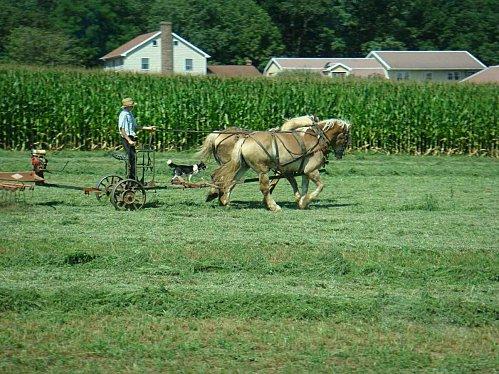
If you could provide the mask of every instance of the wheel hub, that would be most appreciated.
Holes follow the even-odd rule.
[[[135,200],[135,193],[132,191],[126,191],[123,196],[123,202],[127,205],[128,205],[132,204]]]

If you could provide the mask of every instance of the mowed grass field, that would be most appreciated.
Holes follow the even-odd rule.
[[[160,372],[185,371],[384,372],[495,372],[498,367],[498,247],[499,165],[497,159],[459,156],[406,156],[354,153],[327,165],[326,186],[320,198],[304,211],[296,209],[289,185],[281,180],[273,195],[284,210],[276,214],[264,210],[257,183],[237,186],[230,207],[204,202],[205,190],[167,190],[149,194],[146,210],[122,212],[78,191],[38,187],[26,195],[27,203],[0,204],[0,372],[50,371],[55,372]],[[122,173],[122,164],[102,152],[64,152],[48,154],[51,182],[91,186],[104,174]],[[0,171],[29,170],[29,153],[0,151]],[[193,153],[158,153],[158,179],[167,184],[166,160],[194,161]],[[204,175],[206,179],[215,166],[211,163]],[[54,171],[70,161],[63,173]]]

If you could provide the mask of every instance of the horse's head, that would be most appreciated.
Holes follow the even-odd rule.
[[[350,130],[351,124],[345,121],[337,119],[323,121],[324,125],[322,129],[325,135],[333,149],[336,158],[341,160],[349,143],[350,137]]]

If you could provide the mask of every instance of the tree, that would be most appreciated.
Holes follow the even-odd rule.
[[[74,46],[74,41],[60,33],[48,31],[42,29],[29,27],[20,27],[13,30],[7,38],[5,49],[5,56],[7,61],[12,62],[40,65],[81,65],[81,52],[78,48]]]
[[[285,52],[286,56],[301,57],[329,57],[333,55],[345,55],[346,45],[342,32],[350,17],[338,1],[330,0],[318,0],[314,1],[304,0],[258,0],[259,4],[268,12],[279,28],[283,37],[283,41],[286,47]]]
[[[14,1],[10,0],[0,0],[0,40],[5,41],[14,28],[17,28],[22,26],[33,27],[43,29],[48,29],[50,26],[50,22],[48,22],[46,8],[39,6],[38,1],[36,0],[18,0]],[[6,43],[1,42],[0,45],[0,54],[4,54]]]
[[[157,0],[151,8],[150,29],[157,29],[161,21],[171,21],[175,32],[207,52],[212,56],[211,62],[229,64],[241,64],[248,58],[261,67],[270,57],[280,54],[283,50],[280,33],[271,20],[267,13],[252,0]]]
[[[69,0],[58,0],[51,13],[52,24],[54,28],[61,31],[78,42],[78,46],[84,51],[84,61],[86,66],[99,65],[99,58],[120,45],[141,34],[146,32],[146,20],[150,4],[150,0],[83,0],[79,1]]]

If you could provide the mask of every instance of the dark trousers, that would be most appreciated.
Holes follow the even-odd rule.
[[[135,146],[130,145],[125,138],[122,138],[122,142],[123,144],[128,157],[128,178],[131,179],[136,179],[136,153]],[[130,136],[131,140],[135,141],[135,138]]]

